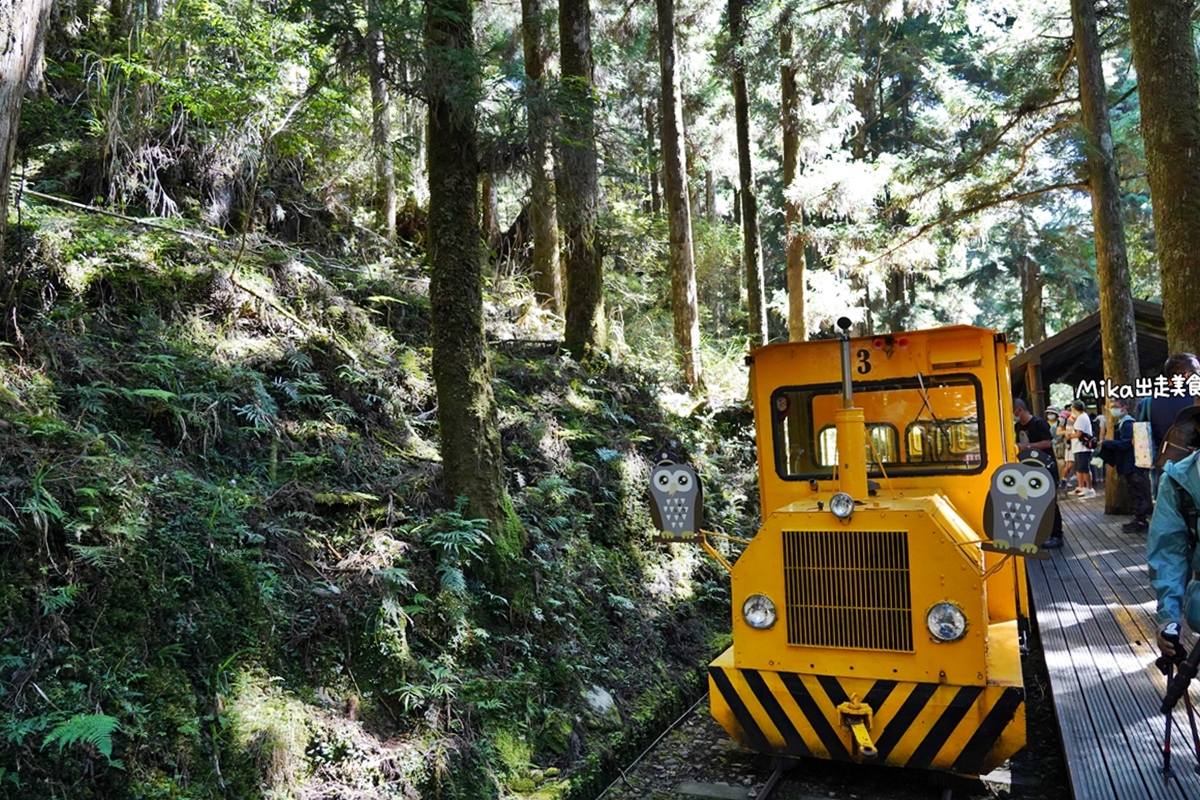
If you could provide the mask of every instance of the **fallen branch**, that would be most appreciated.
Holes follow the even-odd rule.
[[[18,190],[18,196],[25,194],[44,200],[60,204],[81,210],[124,220],[132,223],[210,242],[228,245],[228,240],[218,238],[207,235],[133,217],[105,209],[76,202],[23,187]]]

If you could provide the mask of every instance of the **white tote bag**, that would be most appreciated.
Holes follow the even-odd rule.
[[[1135,466],[1139,468],[1151,468],[1154,462],[1151,429],[1150,423],[1146,421],[1134,421],[1133,426],[1133,445],[1135,457]]]

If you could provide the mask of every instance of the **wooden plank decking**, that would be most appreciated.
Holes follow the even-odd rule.
[[[1067,543],[1048,560],[1027,562],[1035,623],[1042,642],[1074,797],[1078,800],[1200,798],[1200,777],[1184,704],[1178,704],[1171,741],[1174,779],[1165,781],[1161,774],[1165,720],[1158,711],[1166,681],[1153,664],[1158,652],[1154,644],[1155,599],[1145,573],[1145,534],[1125,534],[1120,527],[1130,517],[1103,515],[1104,497],[1082,501],[1060,497]],[[1192,699],[1200,697],[1200,688],[1193,682]]]

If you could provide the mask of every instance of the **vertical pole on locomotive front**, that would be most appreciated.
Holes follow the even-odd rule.
[[[863,409],[854,407],[849,329],[852,324],[848,318],[842,317],[837,322],[839,329],[838,337],[841,343],[841,353],[843,408],[835,410],[835,423],[837,438],[839,489],[857,500],[866,500],[868,493],[865,428]]]

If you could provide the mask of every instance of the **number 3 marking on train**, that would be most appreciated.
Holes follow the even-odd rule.
[[[866,374],[870,372],[872,368],[872,366],[869,360],[870,355],[870,351],[865,349],[861,349],[856,353],[860,360],[857,370],[858,374]]]

